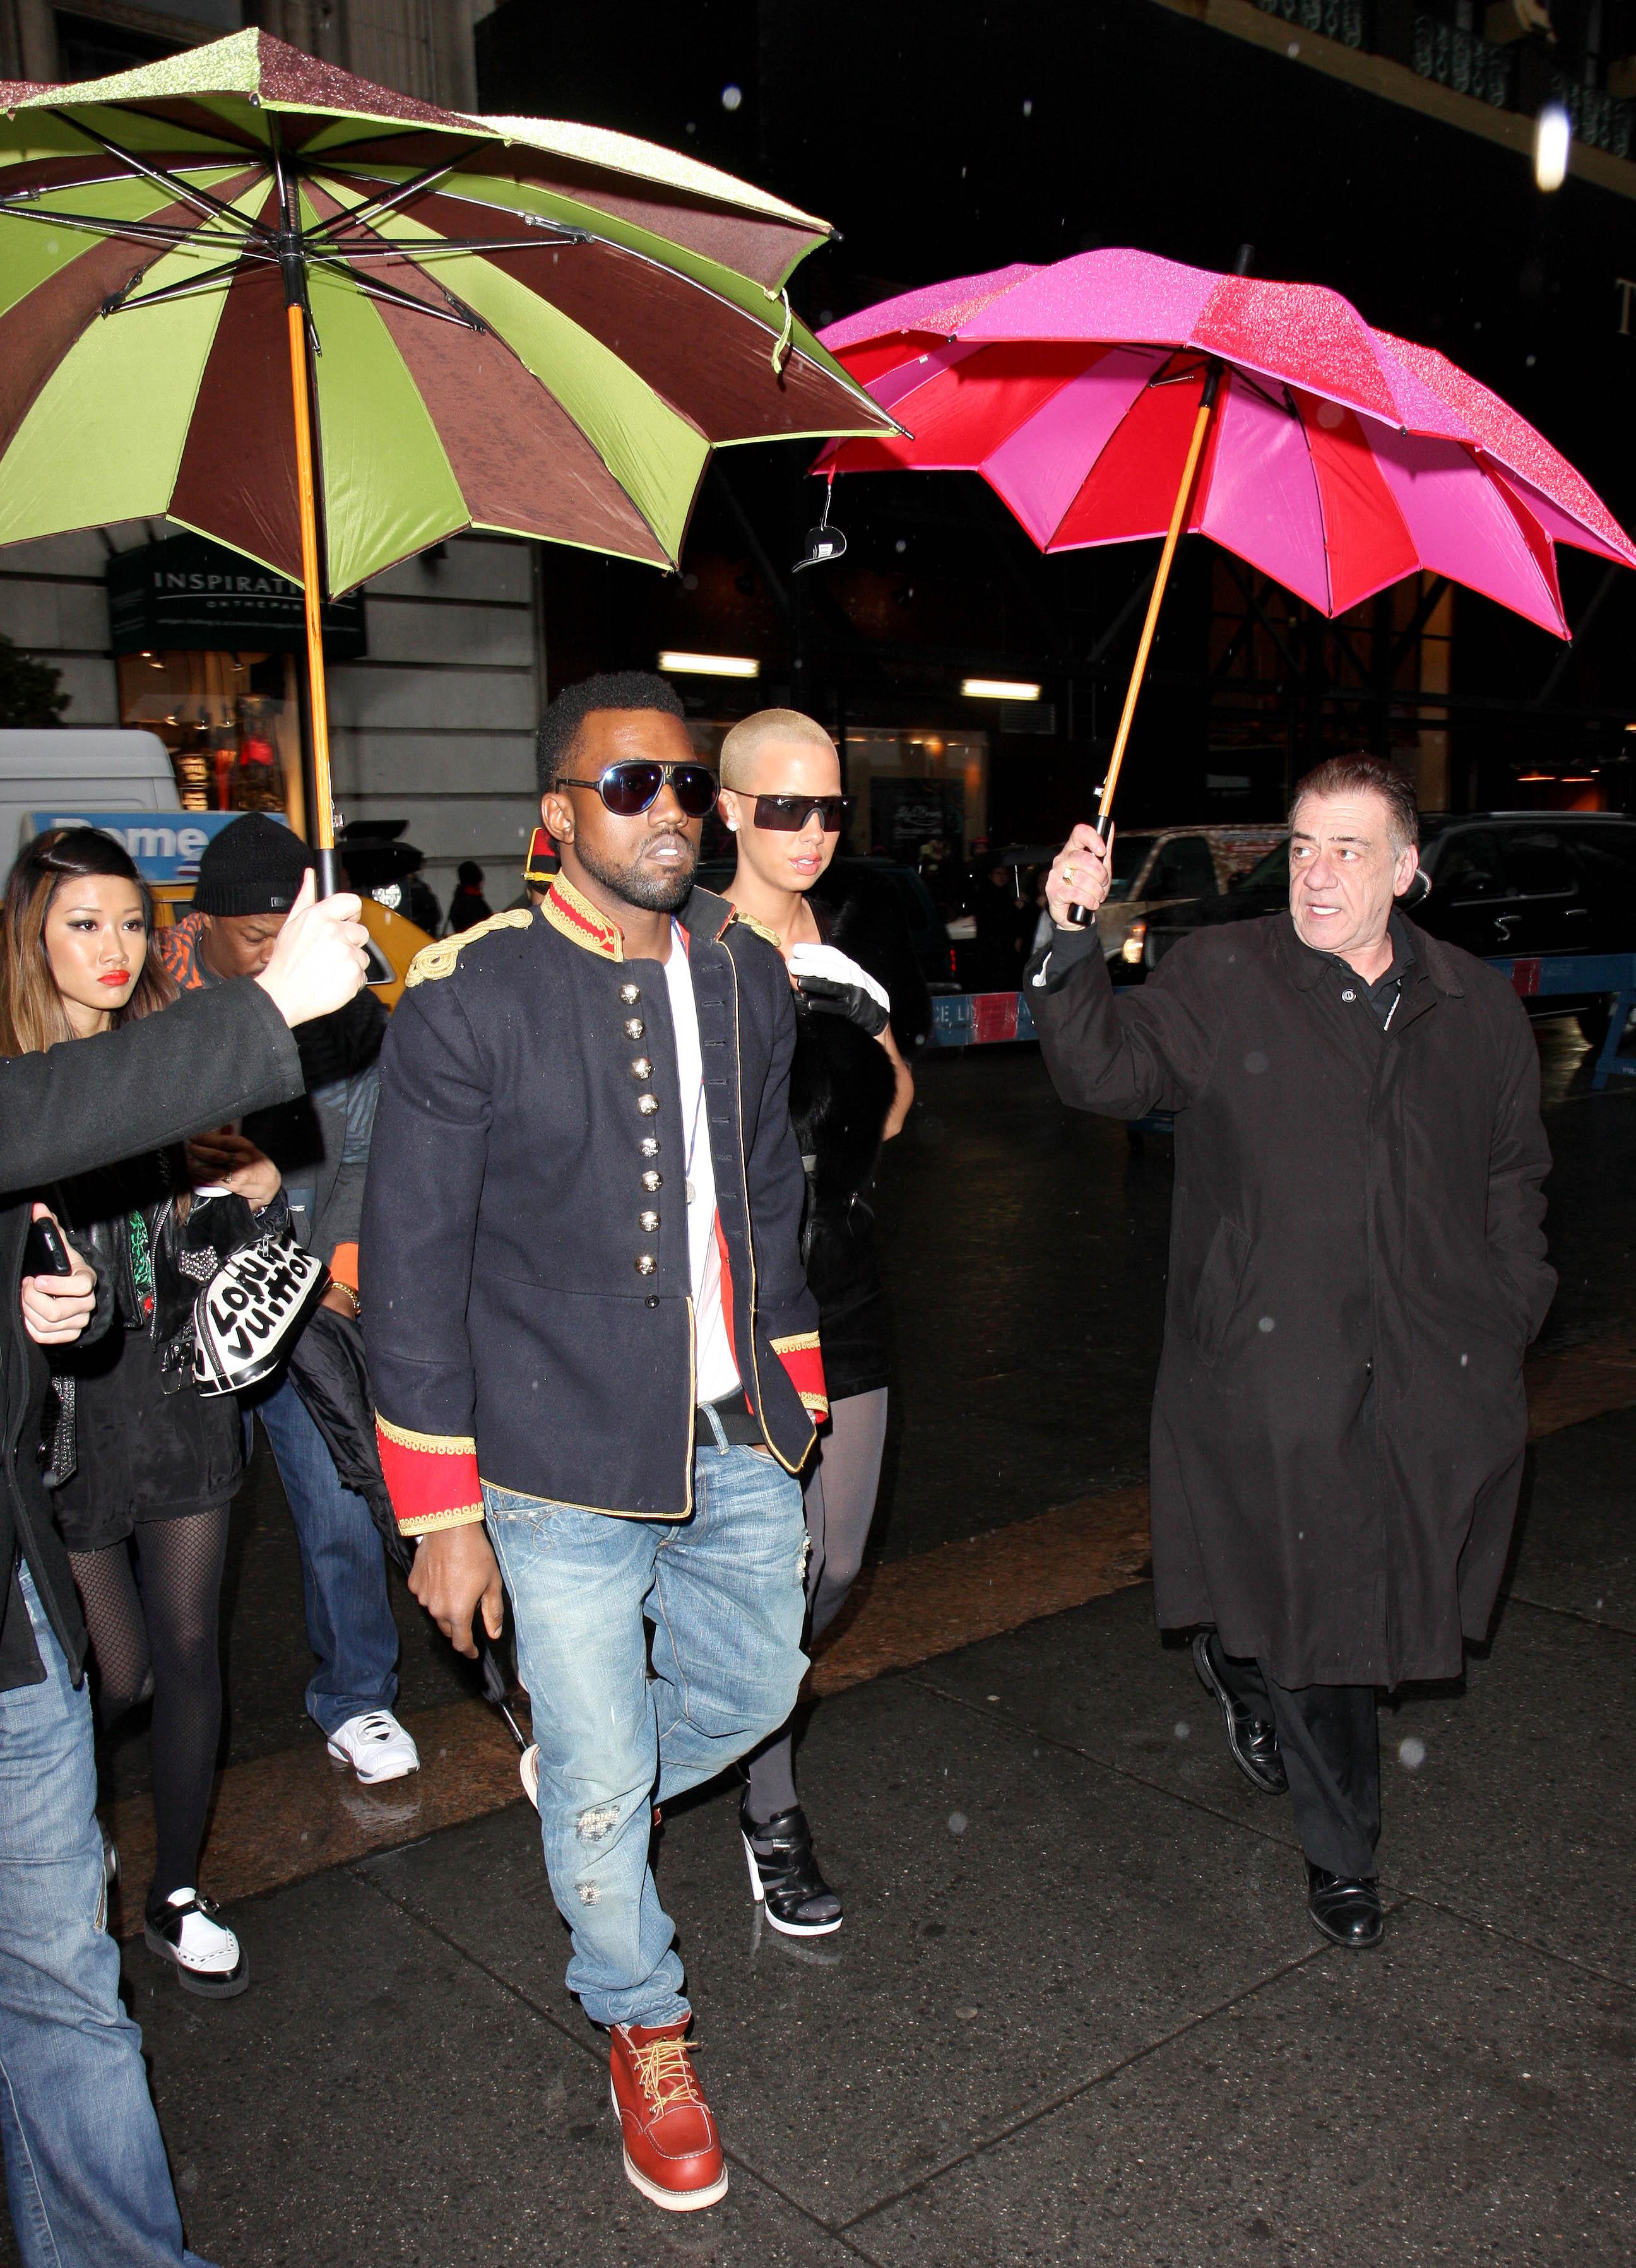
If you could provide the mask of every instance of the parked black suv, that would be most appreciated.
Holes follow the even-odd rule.
[[[1485,960],[1636,952],[1636,819],[1624,814],[1487,813],[1426,818],[1422,822],[1422,874],[1404,902],[1414,923]],[[1220,897],[1168,906],[1150,919],[1144,954],[1149,968],[1183,935],[1198,927],[1265,915],[1288,904],[1287,849],[1281,844]],[[1540,1018],[1575,1015],[1593,1045],[1604,1036],[1611,1002],[1605,990],[1528,998],[1529,1013]]]

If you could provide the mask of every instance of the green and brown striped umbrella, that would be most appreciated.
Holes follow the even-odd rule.
[[[280,232],[295,232],[312,331],[328,588],[335,595],[424,546],[470,527],[547,538],[666,565],[674,563],[710,448],[754,440],[890,430],[890,421],[788,313],[782,291],[799,260],[831,233],[826,224],[688,158],[610,132],[534,121],[472,119],[389,92],[251,30],[109,79],[59,87],[0,83],[0,541],[163,514],[300,578],[301,557]]]
[[[785,285],[799,260],[832,233],[826,224],[710,167],[618,134],[550,122],[469,117],[390,92],[251,30],[110,78],[62,86],[0,83],[0,544],[133,518],[163,516],[206,534],[307,585],[310,620],[321,584],[335,595],[432,543],[469,528],[543,538],[667,566],[675,563],[711,448],[756,440],[888,432],[893,423],[791,313]],[[328,755],[313,812],[321,843],[328,833]],[[314,737],[322,738],[322,680],[314,652]],[[304,460],[317,498],[304,512]]]

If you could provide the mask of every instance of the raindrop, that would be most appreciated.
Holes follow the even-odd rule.
[[[1263,1051],[1252,1050],[1243,1057],[1243,1065],[1246,1071],[1254,1074],[1264,1072],[1268,1067],[1268,1057]]]
[[[1537,356],[1531,352],[1525,358],[1525,367],[1531,369],[1535,367],[1537,363]]]
[[[1426,1753],[1425,1742],[1411,1734],[1399,1743],[1398,1755],[1399,1760],[1404,1768],[1411,1772],[1418,1771],[1425,1763]]]
[[[901,556],[906,551],[906,540],[900,537],[895,542],[895,551]]]
[[[682,579],[683,588],[690,593],[698,589],[698,578],[696,573],[689,572],[683,575]]]
[[[835,320],[832,309],[826,308],[820,310],[819,321],[821,327],[827,327]]]
[[[1469,1354],[1465,1353],[1462,1353],[1460,1359],[1461,1366],[1463,1367],[1469,1366]]]
[[[730,83],[722,89],[720,99],[722,107],[730,113],[735,112],[741,107],[743,99],[742,90],[738,85]]]
[[[1190,1724],[1185,1720],[1178,1720],[1174,1727],[1174,1736],[1179,1741],[1187,1741],[1190,1736]]]
[[[992,1703],[998,1703],[1000,1697],[998,1694],[991,1693],[985,1697],[988,1702]]]
[[[966,1815],[958,1811],[950,1814],[947,1823],[948,1830],[956,1837],[963,1835],[967,1829],[969,1823]]]
[[[1275,1321],[1271,1316],[1264,1315],[1258,1319],[1257,1329],[1264,1334],[1270,1334],[1275,1328]]]
[[[1022,105],[1022,114],[1025,118],[1032,116],[1034,107],[1032,99],[1024,99]]]
[[[695,135],[696,131],[696,122],[689,120],[685,126],[685,131],[687,135],[691,136]]]

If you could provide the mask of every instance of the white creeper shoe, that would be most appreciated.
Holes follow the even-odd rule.
[[[328,1753],[334,1761],[352,1766],[361,1785],[369,1786],[404,1777],[419,1769],[420,1760],[415,1742],[389,1710],[373,1710],[346,1721],[328,1739]]]
[[[245,1992],[249,1981],[248,1964],[233,1931],[218,1920],[219,1908],[189,1887],[172,1892],[159,1918],[144,1920],[144,1940],[150,1950],[175,1966],[181,1988],[200,1997],[229,1998]]]

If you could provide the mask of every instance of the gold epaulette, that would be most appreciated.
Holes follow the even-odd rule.
[[[776,931],[740,909],[734,909],[733,920],[746,926],[754,933],[782,952],[782,940]]]
[[[455,970],[461,950],[479,939],[502,929],[530,926],[536,917],[534,909],[512,908],[492,915],[458,935],[446,938],[423,947],[409,964],[405,981],[409,989],[427,981],[446,977]]]

